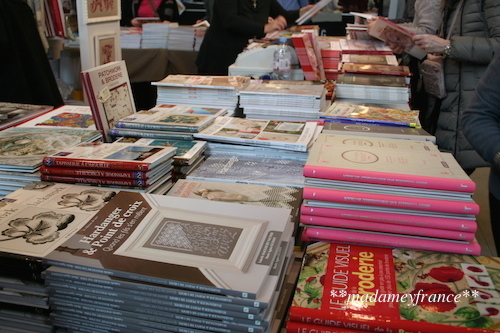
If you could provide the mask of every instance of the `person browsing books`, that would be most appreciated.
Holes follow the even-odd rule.
[[[158,17],[160,22],[167,23],[179,21],[179,13],[176,1],[174,0],[121,0],[122,17],[120,23],[121,26],[128,26],[141,27],[144,22],[148,22],[137,18],[153,18]]]
[[[462,120],[463,131],[466,137],[479,154],[482,157],[491,164],[489,180],[489,202],[491,226],[497,251],[500,252],[500,90],[497,88],[500,81],[500,53],[496,53],[495,57],[478,84],[471,100],[464,112]]]
[[[250,39],[255,37],[259,38],[263,37],[268,33],[284,30],[290,24],[313,5],[306,6],[294,11],[286,11],[277,0],[215,0],[210,24],[200,48],[196,62],[199,74],[214,75],[228,75],[228,68],[242,51]]]

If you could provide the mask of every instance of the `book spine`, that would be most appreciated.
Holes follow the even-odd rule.
[[[122,170],[130,170],[147,171],[150,167],[149,163],[121,161],[106,161],[94,160],[75,158],[59,158],[56,156],[48,156],[43,158],[43,165],[50,167],[59,167],[82,168],[86,168]]]
[[[307,323],[292,321],[288,320],[285,327],[286,329],[285,333],[358,333],[362,331],[353,329],[341,328],[311,324]]]
[[[84,169],[72,168],[52,167],[40,166],[39,172],[44,175],[62,176],[85,177],[113,178],[123,178],[144,179],[148,179],[147,173],[140,171],[114,170]]]
[[[416,127],[416,123],[399,122],[393,121],[374,120],[370,119],[356,118],[340,117],[336,116],[320,115],[320,118],[326,121],[330,120],[339,122],[343,123],[360,124],[386,125],[392,126],[403,127]]]
[[[176,140],[180,140],[193,141],[193,135],[183,135],[179,131],[179,135],[175,134],[157,133],[153,133],[145,131],[133,131],[135,130],[130,131],[123,129],[113,128],[109,130],[109,135],[116,137],[129,137],[148,138],[159,139]]]
[[[67,176],[51,175],[41,174],[39,178],[43,181],[55,182],[72,183],[78,183],[100,185],[108,185],[129,186],[133,186],[146,187],[152,185],[146,181],[148,180],[139,179],[109,178],[90,178],[92,177]]]
[[[365,232],[344,230],[333,228],[312,227],[308,226],[302,231],[302,240],[310,241],[340,242],[344,243],[370,245],[394,248],[412,249],[430,251],[454,253],[472,255],[480,255],[481,248],[478,242],[465,242],[433,239],[421,237],[417,237],[398,235],[391,235],[374,232]]]
[[[274,141],[273,142],[260,140],[248,139],[229,137],[218,136],[195,133],[194,137],[198,139],[210,141],[227,142],[235,144],[246,144],[259,146],[264,147],[273,147],[279,149],[295,151],[303,152],[307,152],[307,146],[290,143],[282,143]]]
[[[391,224],[379,223],[375,222],[357,221],[350,220],[306,215],[302,214],[300,218],[300,222],[307,225],[313,225],[331,227],[336,227],[350,229],[385,232],[395,234],[420,236],[467,241],[474,241],[475,233],[429,228],[424,228]]]
[[[355,220],[402,225],[438,229],[457,231],[463,231],[471,233],[475,233],[477,229],[477,224],[475,220],[467,220],[458,218],[454,218],[427,216],[412,214],[404,214],[384,212],[380,212],[364,210],[332,208],[327,208],[302,205],[301,209],[301,213],[306,215]]]
[[[243,292],[237,290],[220,288],[214,286],[202,285],[194,283],[178,281],[148,276],[144,276],[140,274],[131,273],[123,271],[111,270],[103,268],[88,267],[84,265],[68,263],[67,262],[43,258],[43,261],[46,265],[79,270],[82,271],[92,273],[102,274],[110,276],[115,276],[126,279],[130,279],[145,282],[154,283],[169,287],[173,287],[202,292],[206,292],[221,295],[232,296],[250,299],[255,299],[257,295],[253,293]]]
[[[473,181],[469,179],[465,180],[424,176],[399,174],[376,171],[366,171],[351,169],[330,167],[326,166],[317,166],[306,164],[304,167],[304,176],[306,177],[335,180],[350,181],[356,180],[356,182],[365,183],[385,185],[420,188],[470,193],[474,193],[476,186]]]
[[[139,123],[119,121],[113,125],[117,128],[123,128],[153,130],[158,130],[186,132],[198,132],[198,127],[177,126],[169,125],[161,125],[153,124]]]
[[[465,214],[471,214],[475,215],[479,213],[479,205],[473,201],[449,200],[445,200],[430,198],[422,198],[398,195],[380,194],[361,192],[305,187],[303,194],[304,199],[343,203],[364,205],[395,208],[448,213]]]

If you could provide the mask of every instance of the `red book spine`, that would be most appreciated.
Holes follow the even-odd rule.
[[[355,180],[361,183],[366,183],[421,188],[472,193],[476,190],[476,184],[471,180],[466,180],[413,175],[396,174],[379,171],[366,171],[344,168],[337,168],[329,166],[317,166],[305,164],[303,173],[305,177],[336,180],[351,181]]]
[[[303,194],[303,199],[353,204],[415,210],[441,212],[445,213],[468,214],[478,215],[480,209],[478,204],[473,201],[450,200],[427,198],[422,198],[398,195],[378,194],[339,190],[305,187]]]
[[[329,208],[317,207],[302,205],[300,213],[308,215],[355,220],[402,225],[448,230],[463,231],[475,233],[477,229],[477,224],[474,218],[469,220],[460,218],[446,217],[426,216],[413,214],[410,212],[407,214],[370,211],[361,209],[351,209]]]
[[[475,233],[437,229],[398,225],[374,222],[359,221],[307,215],[302,214],[300,217],[300,222],[307,225],[333,227],[361,230],[384,232],[395,234],[409,235],[429,237],[466,241],[474,241]]]
[[[45,166],[41,166],[39,170],[40,173],[45,175],[62,176],[85,177],[97,177],[102,178],[106,177],[113,178],[126,178],[141,179],[145,179],[149,178],[145,172],[139,171],[115,170],[84,169],[76,168],[50,167]]]
[[[104,161],[83,159],[73,158],[75,159],[60,158],[53,156],[48,156],[43,158],[43,165],[50,167],[62,167],[100,169],[127,170],[135,170],[144,171],[149,170],[151,165],[148,163],[143,163],[139,162],[137,163],[125,161]]]
[[[287,321],[286,326],[286,333],[360,333],[360,331],[353,329],[339,328],[328,326],[317,325],[297,322]]]
[[[139,186],[146,187],[151,185],[146,180],[136,179],[105,178],[79,177],[64,176],[50,175],[46,175],[42,174],[39,178],[43,181],[47,181],[69,183],[81,183],[88,184],[107,185],[130,186]]]
[[[472,255],[480,255],[481,251],[481,246],[476,241],[466,242],[446,240],[440,240],[435,238],[431,238],[399,235],[392,235],[384,233],[349,230],[343,230],[335,228],[328,228],[307,226],[302,232],[301,236],[303,241],[312,241],[339,242],[353,244],[358,244],[378,246],[392,248],[412,249],[419,250]]]

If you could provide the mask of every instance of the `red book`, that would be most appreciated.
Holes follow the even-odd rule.
[[[321,80],[320,72],[316,55],[312,44],[309,37],[307,33],[300,33],[298,34],[293,34],[291,39],[293,44],[300,64],[304,72],[305,80]]]
[[[331,227],[360,230],[385,232],[393,234],[397,234],[418,236],[439,238],[446,239],[466,241],[473,241],[475,237],[475,233],[440,229],[426,228],[417,227],[382,223],[333,218],[308,215],[301,214],[300,218],[300,222],[306,225]]]
[[[87,184],[106,185],[129,186],[146,187],[153,185],[147,180],[143,179],[114,178],[85,177],[80,177],[76,176],[74,177],[68,176],[48,175],[42,174],[39,178],[43,181],[53,182],[72,183],[80,183]]]
[[[334,327],[330,327],[318,325],[302,323],[297,322],[287,321],[286,326],[286,333],[360,333],[361,331],[353,329],[340,328]]]
[[[339,59],[341,56],[341,51],[339,39],[335,37],[323,36],[319,36],[318,39],[320,50],[321,56],[324,58],[335,58]]]
[[[398,76],[413,76],[408,66],[396,66],[392,65],[372,64],[346,63],[342,64],[342,72],[346,73],[363,74],[383,75]]]
[[[380,232],[356,230],[330,227],[318,227],[308,226],[302,230],[301,239],[306,242],[314,241],[335,242],[353,244],[369,245],[382,247],[432,251],[450,253],[473,255],[480,255],[481,251],[481,245],[476,241],[462,241],[441,239],[428,237],[405,235],[400,235]]]
[[[304,187],[303,198],[310,200],[364,205],[382,207],[388,207],[402,209],[427,211],[460,214],[470,214],[474,215],[478,214],[480,209],[479,205],[472,200],[462,200],[458,199],[454,200],[430,198],[414,196],[396,195],[377,193],[373,193],[322,188]]]
[[[372,207],[360,205],[338,205],[332,208],[318,207],[310,204],[305,200],[301,208],[301,213],[312,216],[347,219],[358,221],[365,221],[401,225],[448,230],[461,231],[475,233],[477,229],[477,224],[474,215],[457,214],[448,216],[441,214],[435,214],[424,212],[397,210],[392,212],[388,209],[378,209],[378,207]]]
[[[158,174],[156,169],[152,171],[139,171],[117,170],[91,169],[75,168],[54,167],[40,166],[39,172],[44,175],[59,176],[82,177],[114,178],[142,179],[149,179]],[[163,171],[168,168],[162,168]]]
[[[289,313],[289,321],[300,323],[290,327],[300,328],[304,325],[304,330],[286,332],[320,332],[338,329],[349,329],[376,332],[434,333],[439,332],[468,333],[492,333],[500,324],[498,298],[497,291],[500,287],[497,277],[500,269],[500,258],[468,255],[458,255],[419,251],[381,248],[366,246],[319,242],[307,247]]]

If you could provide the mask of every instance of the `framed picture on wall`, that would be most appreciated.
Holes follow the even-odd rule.
[[[119,0],[83,0],[84,2],[85,13],[86,23],[113,21],[120,20],[121,18],[121,8]]]
[[[109,34],[105,35],[99,35],[95,36],[95,65],[97,66],[105,64],[117,60],[116,58],[117,36],[114,34]]]

